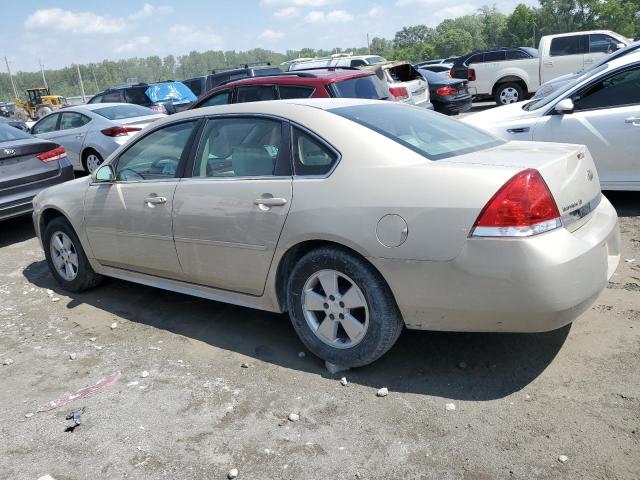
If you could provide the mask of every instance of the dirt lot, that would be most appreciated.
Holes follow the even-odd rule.
[[[0,229],[0,479],[36,479],[48,473],[55,479],[224,479],[231,468],[239,469],[239,479],[488,479],[501,478],[640,479],[640,195],[610,194],[621,216],[623,259],[616,275],[597,303],[572,326],[542,335],[506,335],[405,332],[394,349],[377,363],[345,374],[350,384],[342,386],[312,354],[300,359],[301,346],[285,316],[268,314],[112,280],[96,290],[76,296],[60,291],[50,276],[28,218],[1,223]],[[39,406],[120,370],[123,377],[93,396],[47,412],[35,413]],[[66,433],[65,413],[86,405],[81,426]],[[390,389],[387,398],[375,396],[379,387]],[[301,416],[296,423],[286,419],[293,411]],[[455,403],[455,411],[445,409],[446,403]]]

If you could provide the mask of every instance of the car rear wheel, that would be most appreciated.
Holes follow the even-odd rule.
[[[522,87],[516,83],[506,83],[498,86],[496,91],[495,98],[496,103],[500,106],[518,102],[524,100],[524,95]]]
[[[83,166],[85,170],[89,173],[93,173],[104,161],[100,154],[93,150],[88,150],[84,155],[83,162]]]
[[[74,292],[80,292],[97,286],[102,281],[102,276],[96,273],[90,265],[78,238],[66,219],[59,217],[49,222],[45,228],[43,238],[44,249],[47,262],[51,272],[55,279],[64,289]]]
[[[344,250],[328,247],[311,251],[301,258],[290,275],[287,292],[289,312],[294,328],[306,347],[320,358],[344,367],[356,367],[366,365],[376,360],[393,346],[401,332],[404,324],[392,294],[381,275],[366,261]]]

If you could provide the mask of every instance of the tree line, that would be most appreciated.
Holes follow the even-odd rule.
[[[208,73],[213,69],[230,68],[249,63],[270,63],[275,66],[293,58],[323,56],[338,52],[370,53],[380,55],[392,60],[418,61],[463,54],[473,50],[497,46],[536,46],[542,35],[593,29],[609,29],[631,38],[640,37],[640,0],[539,0],[539,7],[533,8],[519,3],[510,15],[501,14],[495,7],[483,6],[475,13],[445,20],[434,28],[421,24],[404,27],[391,39],[374,37],[368,47],[338,48],[331,50],[319,50],[307,48],[280,53],[259,48],[246,51],[218,51],[192,52],[180,56],[168,55],[163,58],[156,56],[103,61],[79,66],[85,90],[88,95],[131,80],[149,82],[171,79],[180,80]],[[79,96],[80,90],[76,66],[45,70],[46,79],[52,93],[67,96]],[[24,99],[26,88],[44,86],[41,72],[19,72],[13,76],[19,95]],[[0,100],[11,101],[13,95],[8,73],[0,75]]]

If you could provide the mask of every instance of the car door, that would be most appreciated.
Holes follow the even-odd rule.
[[[561,115],[551,112],[539,120],[533,135],[533,140],[585,144],[593,156],[603,187],[623,188],[627,186],[640,185],[640,103],[640,62],[636,64],[610,73],[591,82],[571,96],[575,108],[573,113]]]
[[[282,120],[255,116],[216,117],[209,119],[204,127],[190,178],[184,178],[177,186],[174,203],[174,237],[179,260],[188,281],[217,288],[257,295],[262,294],[275,249],[291,204],[292,184],[288,130]]]
[[[552,38],[548,56],[542,59],[541,74],[541,83],[566,74],[578,72],[584,68],[584,56],[588,51],[589,40],[588,35],[572,35]]]
[[[83,169],[81,158],[82,149],[86,135],[88,131],[91,120],[89,116],[76,112],[62,112],[60,122],[55,137],[50,138],[63,146],[64,146],[70,161],[76,170]]]
[[[172,211],[175,191],[180,173],[187,158],[197,120],[190,120],[164,126],[155,130],[134,142],[111,163],[114,168],[115,180],[110,183],[91,183],[85,197],[85,211],[86,233],[95,258],[104,265],[170,278],[182,278],[182,273],[173,241],[172,222]]]

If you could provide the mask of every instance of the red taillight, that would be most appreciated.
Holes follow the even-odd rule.
[[[102,133],[107,136],[112,137],[125,136],[132,132],[136,132],[142,129],[138,127],[127,127],[117,126],[101,130],[101,134]]]
[[[546,183],[538,171],[534,169],[528,169],[518,173],[503,185],[489,201],[480,214],[471,233],[472,236],[483,237],[517,237],[528,236],[544,232],[561,226],[560,215],[555,201]]]
[[[448,96],[455,95],[459,92],[458,91],[457,89],[449,86],[444,86],[446,87],[441,87],[437,89],[436,88],[436,93],[441,96]]]
[[[167,110],[164,104],[155,104],[148,107],[152,110],[160,113],[167,114]]]
[[[48,162],[60,159],[67,156],[64,147],[61,146],[42,153],[35,157],[44,162]]]
[[[389,90],[394,100],[401,100],[409,98],[409,94],[407,89],[405,88],[407,87],[390,87]]]
[[[467,71],[467,76],[469,81],[475,81],[476,79],[476,73],[474,69],[470,68]]]

